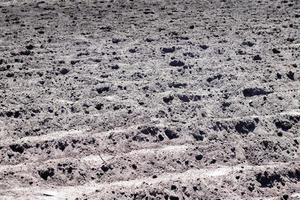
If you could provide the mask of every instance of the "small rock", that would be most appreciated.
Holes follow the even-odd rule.
[[[201,48],[204,50],[208,49],[210,47],[207,45],[200,45],[200,49]]]
[[[242,44],[242,45],[251,47],[254,46],[254,43],[250,41],[244,41]]]
[[[204,155],[198,154],[200,155],[196,155],[195,158],[197,160],[202,160],[203,156]]]
[[[23,51],[19,52],[20,55],[24,55],[27,56],[31,54],[32,54],[32,52],[28,50]]]
[[[261,56],[259,55],[255,55],[253,58],[254,61],[262,60]]]
[[[261,185],[260,187],[266,188],[267,187],[272,188],[275,184],[276,182],[281,183],[283,183],[283,179],[282,179],[281,175],[275,173],[273,174],[269,174],[269,173],[265,171],[264,173],[259,173],[256,175],[256,179]]]
[[[170,199],[171,200],[179,200],[179,197],[175,196],[172,196],[171,194]]]
[[[177,67],[181,67],[185,65],[185,63],[179,60],[174,60],[170,62],[169,65],[172,66]]]
[[[190,102],[190,100],[188,96],[186,95],[178,95],[178,97],[181,101],[186,102]]]
[[[204,137],[206,134],[206,133],[200,130],[198,131],[197,132],[192,134],[193,136],[196,140],[197,141],[203,141]]]
[[[112,43],[116,44],[120,42],[122,40],[115,38],[113,38],[112,41]]]
[[[9,72],[9,73],[6,74],[6,77],[10,77],[8,78],[13,77],[14,77],[14,73]]]
[[[119,69],[120,68],[119,65],[112,65],[111,68],[115,70]]]
[[[290,122],[285,120],[283,121],[276,121],[275,124],[276,127],[283,130],[283,131],[287,131],[292,128],[293,124]]]
[[[31,50],[35,47],[34,46],[30,44],[31,45],[27,45],[26,48],[27,50]]]
[[[20,153],[23,153],[24,151],[24,147],[18,144],[13,144],[8,147],[10,147],[12,151]]]
[[[136,53],[138,51],[135,49],[129,49],[129,52],[132,53]]]
[[[207,82],[210,82],[208,83],[212,82],[212,81],[217,79],[218,80],[219,80],[223,77],[221,76],[223,75],[219,74],[212,77],[209,77],[207,80]]]
[[[102,94],[104,92],[108,92],[110,88],[106,86],[105,87],[101,87],[96,89],[96,91],[99,93],[97,94]]]
[[[42,179],[43,178],[45,180],[49,179],[47,178],[50,177],[54,176],[54,169],[53,168],[49,168],[45,170],[39,170],[38,173]]]
[[[272,52],[275,54],[279,54],[280,52],[278,49],[274,48],[273,47]]]
[[[102,165],[101,168],[104,172],[107,172],[110,168],[108,166],[104,165]]]
[[[243,90],[243,94],[245,97],[249,97],[262,95],[266,95],[271,93],[272,92],[268,92],[263,89],[259,88],[247,88]]]
[[[179,137],[178,134],[173,131],[169,129],[166,129],[165,132],[166,136],[171,140]]]
[[[142,133],[146,135],[150,134],[150,135],[154,136],[157,135],[157,134],[159,130],[157,127],[147,127],[143,129],[142,128],[141,133]]]
[[[104,105],[100,103],[95,106],[95,107],[97,110],[101,110],[103,106]]]
[[[235,128],[238,133],[247,134],[254,131],[256,127],[255,123],[251,121],[240,121],[236,124]]]
[[[174,98],[173,96],[169,96],[167,97],[163,97],[163,101],[168,104],[171,103]]]
[[[68,69],[64,68],[63,67],[60,71],[60,73],[64,75],[68,73],[70,71]]]
[[[291,71],[290,70],[287,74],[287,76],[289,79],[294,81],[295,80],[294,75],[295,74]]]
[[[173,53],[175,51],[175,47],[168,48],[167,46],[167,48],[163,48],[161,49],[162,53]]]

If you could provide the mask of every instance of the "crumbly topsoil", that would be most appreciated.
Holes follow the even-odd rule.
[[[1,0],[0,5],[0,200],[61,199],[79,200],[120,199],[161,199],[170,200],[193,199],[211,200],[216,199],[283,199],[300,199],[300,160],[299,156],[300,124],[300,2],[296,0],[164,0],[98,0],[49,0],[41,1],[33,0],[15,1]]]

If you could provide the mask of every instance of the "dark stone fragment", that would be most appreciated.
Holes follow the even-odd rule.
[[[177,39],[184,40],[189,40],[189,37],[184,36],[180,36],[176,38],[179,38]]]
[[[167,48],[163,48],[161,49],[162,53],[171,53],[175,52],[175,47],[170,47],[172,48],[169,47],[165,47]]]
[[[64,68],[63,67],[60,71],[60,73],[64,75],[68,73],[70,71],[68,69]]]
[[[47,178],[50,177],[54,176],[54,169],[53,168],[49,168],[45,170],[39,170],[38,173],[42,179],[43,178],[45,180],[49,179]]]
[[[203,141],[204,137],[206,134],[206,133],[200,130],[197,132],[192,134],[193,136],[196,140],[197,141]]]
[[[251,192],[255,189],[254,184],[250,184],[250,186],[248,186],[248,190]]]
[[[299,182],[300,180],[300,169],[296,169],[295,171],[289,171],[287,174],[288,178],[292,180],[292,181]]]
[[[166,136],[171,140],[179,137],[178,134],[173,131],[169,129],[166,129],[165,132]]]
[[[199,95],[193,95],[192,98],[193,101],[197,101],[201,100],[201,96]]]
[[[279,54],[280,52],[278,49],[274,48],[273,47],[272,52],[275,54]]]
[[[150,134],[150,135],[154,136],[157,135],[157,134],[159,130],[157,127],[149,127],[142,129],[141,132],[142,133],[146,135]]]
[[[111,28],[113,27],[107,26],[103,27],[100,27],[100,29],[104,31],[109,32],[113,29]]]
[[[66,150],[65,149],[68,145],[68,143],[59,141],[57,145],[57,148],[61,150],[62,151]]]
[[[171,101],[175,98],[172,96],[168,96],[170,97],[163,97],[163,101],[168,104],[172,102]]]
[[[112,39],[112,43],[116,44],[120,42],[122,40],[114,38]]]
[[[136,170],[137,168],[138,167],[134,164],[132,164],[132,168]]]
[[[256,127],[255,123],[251,121],[240,121],[236,124],[235,128],[237,132],[243,134],[247,134],[254,131]]]
[[[178,95],[178,97],[181,101],[186,102],[190,102],[190,100],[188,96],[186,95]]]
[[[272,188],[276,182],[283,184],[284,184],[283,180],[281,176],[281,175],[275,173],[273,174],[269,174],[269,173],[265,171],[264,173],[258,173],[256,176],[256,180],[262,185],[259,187],[263,187],[263,188],[267,187]]]
[[[223,102],[221,107],[224,112],[228,106],[229,107],[231,104],[230,102]]]
[[[253,58],[254,61],[262,60],[261,56],[259,55],[255,55]]]
[[[236,54],[239,55],[246,55],[247,53],[246,52],[239,49],[239,50],[236,51]]]
[[[135,49],[129,49],[129,52],[132,53],[136,53],[137,50]]]
[[[266,95],[271,93],[272,92],[268,92],[263,89],[259,88],[247,88],[243,90],[243,94],[245,97],[249,97],[262,95]]]
[[[26,149],[31,148],[33,146],[26,144],[28,143],[24,143],[22,146]]]
[[[31,54],[32,52],[28,50],[23,51],[19,52],[20,55],[24,55],[27,56]]]
[[[71,60],[70,63],[71,65],[75,65],[75,64],[80,62],[80,60]]]
[[[200,49],[201,48],[204,50],[208,49],[210,47],[206,45],[200,45]]]
[[[213,81],[214,80],[218,79],[219,80],[223,77],[221,76],[223,75],[219,74],[217,75],[216,75],[207,79],[207,83],[208,81],[209,83]]]
[[[281,79],[282,77],[283,76],[279,73],[276,74],[277,79]]]
[[[100,103],[95,106],[95,107],[97,110],[101,110],[103,106],[104,105]]]
[[[156,14],[152,11],[144,11],[144,14],[147,14],[145,15],[150,14]]]
[[[155,39],[148,38],[147,37],[145,41],[148,42],[153,42],[154,40]]]
[[[242,45],[251,47],[254,46],[254,43],[249,41],[244,41],[242,44]]]
[[[290,122],[285,120],[283,121],[276,121],[275,124],[276,127],[283,130],[283,131],[287,131],[292,128],[293,124]]]
[[[170,82],[169,87],[180,88],[184,88],[188,85],[185,83],[173,83],[175,82],[171,83]]]
[[[6,62],[5,61],[4,59],[0,59],[0,65],[1,65]]]
[[[8,117],[12,117],[13,116],[13,112],[12,111],[8,111],[7,113],[6,111],[6,116]]]
[[[13,144],[8,147],[10,147],[12,151],[20,153],[23,153],[24,151],[24,147],[18,144]]]
[[[14,118],[19,118],[21,115],[22,114],[18,111],[15,111],[14,114]]]
[[[10,72],[6,74],[7,75],[5,76],[9,78],[14,77],[14,73],[13,73]]]
[[[27,45],[26,48],[27,50],[31,50],[35,47],[34,46],[30,44],[31,45]]]
[[[170,62],[169,65],[175,67],[181,67],[185,65],[185,63],[179,60],[174,60]]]
[[[99,93],[97,94],[102,94],[104,92],[108,92],[109,91],[109,87],[106,86],[106,87],[97,88],[96,91]]]
[[[158,138],[161,142],[162,141],[164,140],[164,137],[160,134],[159,133]]]
[[[170,196],[169,199],[172,200],[179,200],[179,197],[175,196]]]
[[[284,194],[283,197],[284,200],[288,200],[289,196],[290,195]]]
[[[120,68],[118,65],[114,65],[110,67],[113,69],[116,70]]]
[[[291,71],[290,70],[287,74],[287,77],[291,80],[295,80],[294,75],[295,74]]]
[[[110,168],[108,166],[102,165],[101,168],[104,172],[107,172]]]
[[[196,155],[195,158],[197,160],[202,160],[203,156],[204,155],[198,154],[200,155]]]

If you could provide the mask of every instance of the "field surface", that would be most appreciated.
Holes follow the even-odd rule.
[[[300,0],[102,0],[43,0],[0,0],[0,200],[125,200],[129,199],[200,200],[300,200]]]

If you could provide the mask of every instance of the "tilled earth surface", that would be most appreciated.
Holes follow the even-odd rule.
[[[50,199],[163,199],[167,200],[196,199],[300,199],[300,160],[299,156],[300,124],[300,2],[296,0],[234,0],[144,1],[140,0],[84,1],[31,0],[9,1],[1,0],[0,7],[0,199]]]

